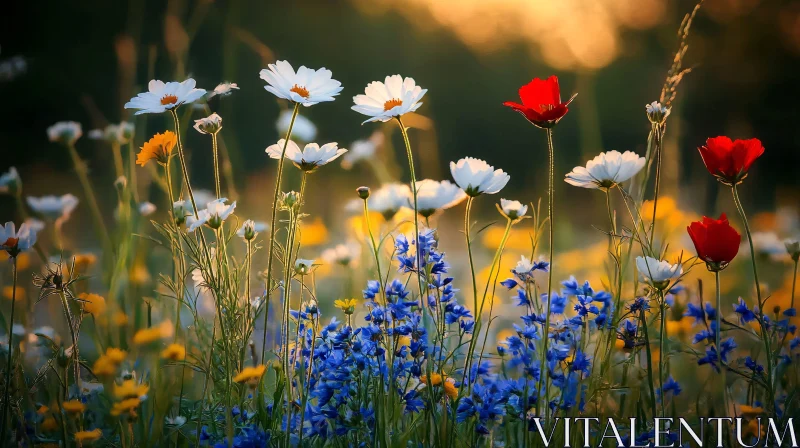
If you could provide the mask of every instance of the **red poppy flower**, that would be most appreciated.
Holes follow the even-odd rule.
[[[732,141],[730,138],[723,136],[707,139],[706,144],[698,149],[708,171],[726,185],[734,185],[740,183],[747,175],[750,167],[758,157],[764,153],[764,147],[759,139],[738,140]]]
[[[740,246],[741,236],[729,223],[724,213],[717,220],[703,216],[702,221],[694,222],[686,228],[693,242],[700,259],[705,261],[709,270],[716,271],[724,269],[737,254]]]
[[[522,104],[509,101],[502,103],[506,106],[515,110],[524,116],[532,123],[541,128],[548,128],[552,127],[562,118],[568,113],[568,106],[577,95],[573,95],[565,104],[561,102],[560,90],[557,76],[552,76],[545,80],[535,78],[529,83],[520,88],[519,93]]]

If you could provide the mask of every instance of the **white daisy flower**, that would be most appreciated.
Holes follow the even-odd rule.
[[[324,250],[321,254],[321,258],[328,264],[338,264],[345,266],[355,267],[361,252],[361,248],[359,244],[354,242],[350,242],[346,244],[339,244],[332,248]]]
[[[189,78],[182,82],[169,82],[165,83],[159,80],[151,80],[148,85],[148,91],[140,93],[125,104],[124,109],[138,109],[135,113],[135,115],[146,113],[161,113],[179,107],[180,105],[192,103],[206,94],[206,90],[195,88],[196,84],[195,79]]]
[[[239,90],[237,83],[233,83],[223,82],[216,86],[212,91],[208,93],[207,98],[211,98],[214,96],[227,96],[233,93],[234,90]]]
[[[265,223],[260,221],[246,220],[237,232],[237,236],[238,236],[246,240],[251,240],[255,238],[259,233],[264,231],[268,229],[268,225]]]
[[[323,102],[331,101],[343,90],[340,81],[332,79],[332,72],[324,68],[315,70],[302,66],[296,72],[288,61],[278,61],[274,64],[270,64],[267,69],[262,69],[259,76],[269,84],[264,88],[276,96],[308,107]]]
[[[370,210],[380,213],[389,221],[402,207],[407,207],[411,197],[411,189],[407,184],[395,183],[383,184],[378,190],[372,192],[368,200],[368,205]]]
[[[295,118],[294,124],[292,128],[292,132],[291,137],[304,142],[309,142],[314,140],[317,134],[317,129],[311,120],[302,115],[298,114]],[[276,122],[276,128],[280,136],[281,135],[286,135],[292,118],[293,112],[292,110],[283,110]]]
[[[21,185],[21,179],[16,168],[12,166],[7,172],[0,175],[0,194],[5,193],[15,195],[18,193]]]
[[[4,226],[0,226],[0,250],[6,250],[11,256],[15,256],[19,253],[31,249],[36,242],[37,232],[33,227],[24,222],[17,231],[13,222],[6,222]]]
[[[202,134],[215,134],[222,130],[222,119],[217,113],[212,113],[210,116],[196,120],[193,128]]]
[[[47,128],[48,139],[52,142],[61,143],[67,145],[73,145],[82,135],[82,127],[80,123],[72,121],[61,121],[63,122],[58,122]]]
[[[525,216],[528,209],[527,205],[523,205],[521,202],[514,200],[509,200],[501,198],[500,207],[502,214],[513,221],[521,218]]]
[[[484,193],[490,194],[494,194],[503,189],[510,179],[509,175],[500,169],[495,169],[483,160],[467,157],[455,162],[451,162],[450,167],[451,173],[457,185],[462,188],[467,195],[474,197]]]
[[[375,154],[378,148],[383,145],[385,138],[384,134],[380,131],[376,131],[367,139],[357,140],[350,145],[349,152],[343,156],[341,164],[343,168],[348,170],[352,168],[355,163],[372,158]]]
[[[622,153],[615,151],[608,151],[600,154],[588,162],[586,167],[576,167],[565,176],[565,181],[571,185],[584,188],[599,189],[608,189],[630,179],[644,167],[646,159],[630,151]]]
[[[450,208],[462,202],[467,196],[458,186],[446,180],[440,182],[429,179],[424,179],[416,183],[417,189],[417,203],[418,213],[422,216],[427,218],[434,214],[436,211]],[[413,210],[413,197],[409,196],[406,206]]]
[[[646,257],[636,256],[636,266],[638,271],[645,279],[656,287],[663,286],[671,280],[679,278],[683,272],[682,267],[680,263],[672,264],[666,261],[653,258],[648,256]]]
[[[60,197],[51,195],[39,197],[27,197],[27,202],[33,211],[47,218],[55,221],[59,220],[64,221],[68,219],[71,213],[79,203],[78,198],[71,194],[66,194]]]
[[[214,229],[218,229],[225,220],[234,212],[236,205],[236,200],[231,204],[225,204],[227,198],[220,198],[207,203],[206,208],[198,211],[198,216],[196,219],[193,213],[186,217],[187,231],[193,232],[205,224]]]
[[[138,207],[139,214],[144,217],[148,216],[154,213],[157,209],[157,208],[153,203],[146,201],[139,204]]]
[[[786,259],[788,254],[785,242],[781,240],[775,232],[760,232],[753,232],[752,235],[753,246],[757,256],[760,255],[767,256],[777,261],[777,260]],[[742,245],[741,249],[743,253],[749,253],[749,247],[747,241],[745,240]]]
[[[286,146],[285,157],[293,162],[296,167],[301,170],[307,172],[311,172],[324,165],[336,159],[348,150],[343,148],[338,148],[336,142],[328,143],[320,147],[317,143],[307,143],[302,151],[297,144],[290,140]],[[280,159],[286,141],[282,139],[275,144],[268,147],[265,152],[273,159]]]
[[[305,259],[297,258],[294,265],[295,273],[301,275],[306,275],[312,272],[314,266],[315,260],[311,259]]]
[[[353,100],[355,104],[351,109],[369,117],[364,123],[378,121],[386,122],[394,117],[398,117],[410,112],[415,112],[423,103],[419,102],[428,90],[417,86],[413,78],[404,78],[399,75],[386,76],[384,82],[376,81],[369,83],[365,89],[365,94],[355,96]]]
[[[29,226],[29,228],[33,231],[38,233],[39,232],[45,228],[45,223],[42,221],[32,217],[26,218],[23,224]]]

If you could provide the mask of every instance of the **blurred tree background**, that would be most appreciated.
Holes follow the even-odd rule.
[[[286,59],[296,66],[327,67],[346,88],[336,102],[301,111],[319,127],[318,142],[338,141],[342,147],[369,135],[377,125],[359,125],[363,117],[350,110],[352,96],[361,93],[368,82],[396,73],[412,77],[429,91],[419,112],[431,120],[432,128],[411,134],[423,177],[450,178],[447,162],[466,156],[480,157],[512,174],[512,180],[503,196],[531,200],[546,195],[546,154],[544,136],[500,103],[517,99],[517,89],[532,78],[558,74],[564,96],[579,92],[570,113],[556,129],[557,179],[603,150],[633,150],[643,155],[648,126],[643,105],[657,99],[677,43],[676,29],[695,2],[680,0],[311,0],[288,2],[244,0],[90,0],[5,3],[0,19],[1,171],[17,166],[29,195],[79,193],[66,152],[47,141],[45,129],[58,120],[81,121],[85,131],[133,117],[121,106],[151,79],[178,80],[193,76],[201,88],[212,89],[222,81],[236,82],[241,89],[228,98],[212,100],[209,107],[222,115],[237,185],[254,213],[266,218],[274,167],[263,150],[279,138],[274,124],[282,106],[264,88],[258,71],[276,59]],[[705,171],[696,149],[710,136],[758,137],[767,149],[743,192],[753,212],[798,205],[799,109],[793,101],[800,96],[800,2],[773,0],[707,0],[691,30],[686,65],[694,67],[683,83],[669,124],[665,189],[684,206],[711,215],[732,207],[716,203],[719,186]],[[105,144],[84,139],[77,144],[111,210],[114,203],[111,153]],[[356,177],[336,168],[321,174],[318,205],[330,204],[327,194],[350,194],[357,185],[371,182],[366,169]],[[593,193],[558,184],[561,207],[577,218],[602,213]],[[208,141],[192,131],[187,140],[199,186],[211,187]],[[136,119],[138,143],[171,126],[164,115]],[[11,200],[0,197],[0,219],[12,219]],[[584,232],[601,218],[573,224]]]

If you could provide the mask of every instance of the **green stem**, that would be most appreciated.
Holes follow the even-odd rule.
[[[666,416],[666,402],[663,389],[664,380],[667,368],[666,361],[667,356],[666,349],[667,336],[666,321],[666,303],[663,290],[659,291],[660,299],[660,328],[659,351],[659,385],[661,392],[661,416],[662,418]],[[717,314],[719,317],[719,312]]]
[[[465,214],[464,230],[468,252],[468,256],[473,290],[473,302],[474,304],[473,309],[477,312],[478,307],[477,300],[477,283],[472,252],[471,241],[471,233],[470,231],[471,227],[470,218],[474,197],[470,196],[467,199]]]
[[[8,410],[11,375],[12,370],[13,334],[14,317],[16,297],[17,279],[17,257],[14,255],[12,265],[12,299],[11,312],[8,333],[9,331],[8,342],[8,351],[5,375],[4,390],[4,399],[2,407],[2,423],[0,423],[0,443],[5,443],[6,431],[6,421]]]
[[[137,183],[137,179],[135,165],[135,153],[133,141],[133,136],[132,136],[128,143],[128,153],[129,187],[135,202],[138,204],[139,200]]]
[[[370,240],[372,246],[372,250],[375,260],[378,280],[381,288],[381,294],[383,297],[383,307],[387,306],[385,294],[385,288],[380,262],[379,246],[376,244],[369,217],[368,199],[364,199],[364,217]]]
[[[277,205],[281,188],[282,175],[287,145],[291,135],[293,126],[298,113],[300,104],[295,102],[293,113],[284,141],[281,157],[278,162],[278,166],[277,171],[270,226],[270,235],[267,266],[266,297],[268,303],[272,286],[272,270],[274,255],[276,227]],[[269,308],[268,304],[265,309],[262,340],[261,363],[265,362]]]
[[[549,257],[548,282],[546,298],[547,302],[546,309],[545,324],[543,334],[543,348],[541,358],[541,363],[540,392],[544,383],[545,410],[546,416],[549,415],[549,376],[547,370],[546,358],[548,349],[549,332],[552,284],[554,264],[554,148],[552,134],[552,129],[546,129],[549,160],[548,181],[548,209],[549,231]]]
[[[216,193],[216,198],[221,198],[221,188],[219,168],[218,161],[218,151],[217,134],[216,132],[212,134],[213,165],[214,169],[214,174]]]
[[[651,225],[650,241],[654,241],[656,222],[657,209],[659,194],[661,171],[663,134],[660,125],[653,124],[654,146],[656,153],[656,173],[654,189],[653,211]]]
[[[723,362],[721,356],[721,319],[722,309],[720,283],[720,274],[719,270],[715,270],[716,294],[716,327],[715,342],[721,374],[721,386],[723,401],[723,415],[727,415],[728,409],[727,396],[726,389],[727,385],[726,378],[726,367]],[[662,401],[664,399],[662,391]]]
[[[796,259],[794,265],[794,271],[792,284],[791,303],[791,308],[795,309],[794,308],[795,302],[795,297],[796,285],[798,270],[798,261],[800,261],[800,259]]]
[[[760,313],[764,314],[764,302],[762,302],[760,283],[759,280],[753,241],[749,224],[738,194],[737,184],[732,184],[732,191],[733,199],[745,229],[749,244],[753,272],[756,290],[757,299]],[[774,396],[772,371],[773,369],[770,336],[765,326],[762,318],[759,319],[762,340],[765,345],[767,360],[767,390],[769,397],[768,403],[772,403]],[[768,407],[773,408],[772,404]],[[721,353],[720,355],[720,363],[721,361]]]
[[[95,196],[87,175],[85,163],[80,158],[73,143],[67,146],[75,170],[85,195],[102,244],[105,253],[114,253],[112,244]]]

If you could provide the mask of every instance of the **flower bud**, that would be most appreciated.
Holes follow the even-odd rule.
[[[287,210],[291,210],[300,203],[301,199],[300,194],[294,191],[290,191],[281,194],[280,205],[281,209]]]
[[[59,347],[59,349],[56,358],[57,363],[60,367],[65,368],[68,366],[69,360],[69,356],[67,356],[66,352],[63,346],[63,345]]]
[[[369,198],[371,193],[370,188],[365,186],[361,186],[356,189],[358,195],[361,199],[365,200]]]
[[[194,128],[199,132],[203,134],[215,134],[219,132],[222,128],[222,119],[218,114],[214,113],[206,118],[195,120]]]
[[[663,124],[671,111],[670,109],[666,107],[661,105],[661,103],[655,101],[651,103],[646,105],[646,113],[649,120],[652,124]]]
[[[785,244],[786,249],[790,256],[793,261],[797,262],[800,258],[800,241],[796,240],[787,240]]]

